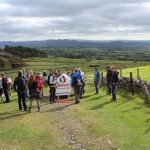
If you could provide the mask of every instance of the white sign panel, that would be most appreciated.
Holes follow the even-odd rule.
[[[56,90],[56,96],[71,95],[71,78],[69,77],[65,74],[61,74],[57,79]]]

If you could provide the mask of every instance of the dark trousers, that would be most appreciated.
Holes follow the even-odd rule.
[[[56,89],[55,87],[50,87],[50,102],[54,102],[55,101],[55,97]]]
[[[94,82],[95,88],[97,95],[99,92],[99,80],[95,80]]]
[[[112,97],[113,100],[116,100],[116,83],[112,83],[111,87]]]
[[[107,82],[108,94],[111,94],[111,83],[109,82]]]
[[[22,104],[25,111],[27,109],[26,100],[26,92],[18,92],[18,102],[19,108],[21,111],[22,108]]]
[[[75,103],[79,103],[80,102],[79,97],[80,99],[80,90],[81,92],[80,88],[82,87],[78,86],[74,86],[74,90],[75,98]]]
[[[9,95],[9,91],[7,90],[5,90],[3,91],[6,99],[6,102],[10,102]]]

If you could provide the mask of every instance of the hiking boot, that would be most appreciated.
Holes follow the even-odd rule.
[[[111,101],[114,102],[117,100],[113,98],[112,97]]]

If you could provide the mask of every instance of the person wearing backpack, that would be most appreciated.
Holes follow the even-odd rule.
[[[22,104],[25,112],[26,111],[27,111],[26,99],[26,95],[27,85],[25,79],[24,80],[22,71],[19,71],[18,74],[19,75],[15,78],[13,86],[15,90],[16,92],[17,90],[18,98],[18,102],[19,110],[22,110]]]
[[[80,74],[79,74],[77,69],[76,68],[72,76],[72,83],[71,84],[74,89],[75,99],[75,104],[81,103],[80,102],[80,93],[82,82],[82,78]]]
[[[39,104],[40,92],[38,90],[38,83],[35,75],[31,75],[28,82],[29,93],[30,97],[30,101],[29,112],[31,112],[32,104],[33,99],[35,98],[37,102],[38,112],[40,111],[40,102]]]
[[[9,103],[10,102],[9,93],[8,80],[5,74],[3,73],[1,74],[2,80],[2,86],[3,92],[5,96],[6,100],[6,103]]]
[[[114,67],[111,67],[112,76],[111,79],[111,87],[112,97],[111,101],[114,102],[116,101],[116,84],[117,84],[119,79],[118,78],[118,74],[119,74],[115,69]]]

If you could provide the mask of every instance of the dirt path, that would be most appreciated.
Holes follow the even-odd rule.
[[[116,148],[113,148],[111,141],[107,138],[104,139],[100,137],[97,137],[91,134],[84,128],[82,123],[71,115],[69,113],[69,108],[70,110],[72,106],[73,108],[74,103],[72,102],[68,102],[66,103],[59,101],[59,104],[58,102],[51,105],[50,113],[50,117],[52,117],[57,125],[62,136],[66,142],[66,143],[70,145],[70,147],[74,150],[116,150]]]

